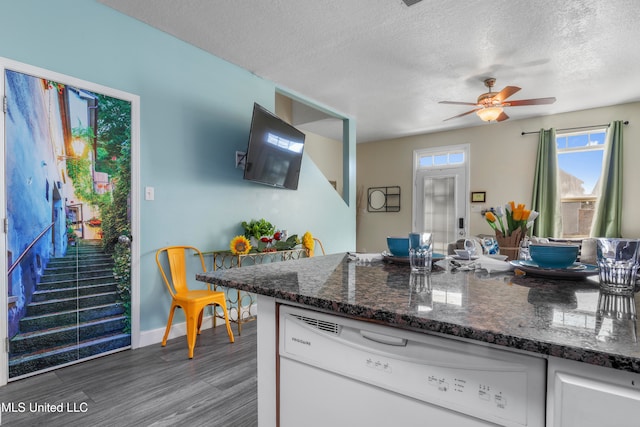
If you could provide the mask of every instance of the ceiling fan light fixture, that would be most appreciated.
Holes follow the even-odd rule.
[[[503,108],[498,106],[492,106],[486,107],[480,109],[476,113],[482,120],[487,122],[491,121],[495,121],[500,115],[503,111]]]

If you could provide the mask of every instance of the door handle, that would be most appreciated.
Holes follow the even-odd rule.
[[[394,346],[407,346],[407,339],[395,337],[364,330],[360,330],[361,336],[365,338],[382,344]]]
[[[458,220],[458,228],[464,228],[464,218],[462,217],[461,216]]]

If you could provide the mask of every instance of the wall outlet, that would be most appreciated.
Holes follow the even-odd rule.
[[[235,167],[244,169],[245,165],[246,157],[246,152],[244,152],[236,151],[235,156]]]

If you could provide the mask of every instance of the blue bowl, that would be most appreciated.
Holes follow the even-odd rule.
[[[579,250],[579,245],[546,243],[544,244],[532,244],[529,245],[530,255],[533,261],[541,268],[561,269],[567,268],[576,262]]]
[[[387,244],[388,248],[392,255],[399,257],[409,257],[409,241],[408,237],[387,237]]]

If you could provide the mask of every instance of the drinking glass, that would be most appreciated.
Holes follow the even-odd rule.
[[[409,233],[409,257],[411,269],[412,272],[422,273],[431,272],[432,255],[432,233]]]
[[[476,247],[475,240],[471,239],[465,239],[464,242],[464,248],[468,253],[470,259],[475,256],[476,256]]]
[[[637,342],[637,316],[634,296],[615,293],[609,293],[601,290],[599,294],[596,316],[596,328],[595,326],[596,338],[600,341]]]
[[[597,262],[599,270],[599,277],[600,287],[603,291],[621,294],[633,294],[634,290],[638,265],[638,249],[640,240],[634,239],[604,238],[597,238]]]
[[[433,300],[431,280],[431,274],[423,274],[411,272],[410,277],[410,298],[409,305],[414,309],[420,312],[425,312],[433,310]]]
[[[521,260],[527,261],[531,261],[531,258],[529,249],[530,241],[528,236],[525,236],[521,242],[520,245],[518,259]]]

